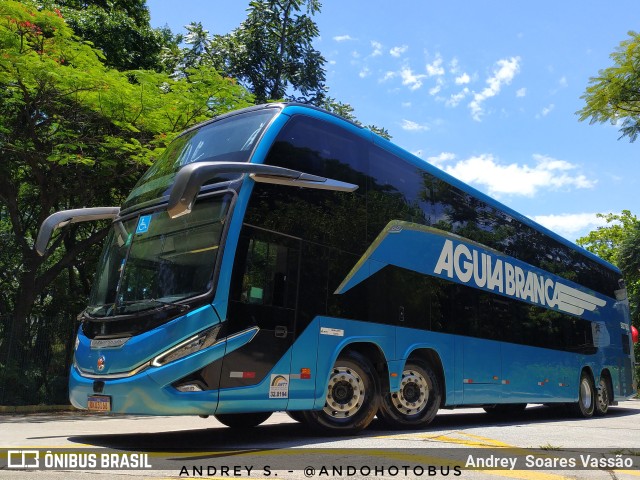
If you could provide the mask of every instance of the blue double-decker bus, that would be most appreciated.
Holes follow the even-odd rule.
[[[440,408],[479,406],[496,415],[522,410],[528,403],[565,404],[579,416],[605,415],[610,405],[635,393],[633,346],[627,296],[619,270],[373,133],[325,111],[300,104],[267,104],[230,113],[189,129],[176,138],[142,178],[121,207],[85,208],[54,213],[43,224],[35,249],[43,253],[54,230],[68,223],[106,218],[112,220],[87,307],[81,315],[69,385],[71,404],[82,409],[133,414],[214,416],[231,427],[252,427],[279,410],[321,431],[351,433],[366,428],[375,416],[394,427],[426,427]]]

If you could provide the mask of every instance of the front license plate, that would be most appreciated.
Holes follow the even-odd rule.
[[[95,396],[88,396],[88,410],[92,411],[107,412],[111,411],[111,396],[102,396],[99,395]]]

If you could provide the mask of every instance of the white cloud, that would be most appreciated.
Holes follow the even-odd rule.
[[[471,78],[470,77],[467,73],[463,73],[463,74],[455,78],[455,83],[458,85],[464,85],[470,83]]]
[[[441,76],[445,74],[445,70],[442,66],[443,61],[439,53],[436,57],[432,63],[426,65],[426,70],[429,77],[436,76]]]
[[[402,107],[407,108],[412,106],[412,102],[402,102],[401,105]]]
[[[445,105],[451,107],[456,107],[470,92],[469,88],[465,87],[464,89],[456,94],[451,94],[450,98],[445,102]]]
[[[398,46],[391,48],[389,53],[393,56],[395,57],[399,57],[408,50],[408,46],[406,45],[401,45],[403,46]]]
[[[389,80],[393,78],[397,75],[396,72],[391,71],[387,71],[383,77],[378,81],[383,82],[384,82]]]
[[[549,105],[545,107],[544,107],[540,113],[536,115],[536,118],[540,119],[539,118],[547,116],[555,107],[555,106],[553,103]]]
[[[371,41],[371,45],[373,49],[373,51],[370,56],[374,57],[382,55],[382,44],[379,42],[375,41]]]
[[[371,72],[369,68],[368,67],[364,67],[359,73],[359,77],[362,78],[364,78],[370,75]]]
[[[423,81],[427,76],[423,74],[414,74],[409,67],[405,67],[400,71],[400,75],[402,79],[402,84],[409,87],[411,91],[412,90],[416,90],[422,86]]]
[[[429,90],[429,94],[433,96],[434,95],[438,94],[441,90],[444,84],[444,79],[443,81],[442,77],[438,77],[436,83],[436,85],[430,89]]]
[[[512,163],[507,165],[500,164],[492,154],[484,154],[451,163],[454,158],[449,152],[438,157],[429,158],[431,162],[448,173],[464,182],[477,185],[485,189],[492,196],[509,195],[519,195],[532,197],[543,189],[557,190],[563,188],[591,188],[597,183],[583,175],[574,172],[579,167],[566,161],[539,154],[532,155],[534,161],[533,165]]]
[[[454,160],[456,156],[450,152],[442,152],[437,156],[427,157],[427,161],[436,166],[442,169],[446,168],[445,167],[445,163],[449,161]]]
[[[512,57],[508,59],[502,59],[497,62],[493,72],[493,75],[486,80],[487,86],[479,93],[474,93],[474,98],[468,105],[471,111],[472,117],[475,121],[480,121],[484,111],[482,104],[488,99],[497,95],[504,85],[509,85],[515,76],[519,72],[520,64],[520,57]]]
[[[424,124],[420,124],[416,122],[405,119],[403,119],[402,122],[401,127],[403,130],[410,131],[426,131],[430,129],[429,125]]]
[[[353,40],[353,38],[348,35],[341,35],[339,36],[335,36],[334,35],[333,40],[337,42],[341,42]]]
[[[456,74],[459,72],[459,62],[457,58],[455,57],[450,61],[449,65],[449,69],[451,73],[455,75]]]
[[[518,89],[516,92],[516,97],[525,97],[527,92],[527,89],[525,87]]]
[[[597,217],[597,213],[579,213],[569,214],[566,213],[562,214],[540,215],[529,216],[534,220],[547,228],[572,241],[601,226],[606,226],[607,223],[605,219]]]
[[[559,81],[559,86],[564,88],[568,86],[568,82],[565,76],[562,76]]]

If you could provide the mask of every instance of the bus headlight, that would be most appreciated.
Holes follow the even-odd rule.
[[[157,367],[162,366],[208,347],[216,343],[217,337],[220,329],[220,325],[216,325],[197,334],[182,342],[156,357],[152,360],[151,365]]]

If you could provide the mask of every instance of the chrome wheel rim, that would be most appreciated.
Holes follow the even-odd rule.
[[[323,411],[328,415],[334,418],[345,418],[352,417],[362,406],[365,396],[365,391],[363,379],[353,369],[345,367],[335,367],[329,380],[326,398],[326,402]]]
[[[589,410],[592,406],[592,389],[590,383],[586,377],[581,381],[580,390],[580,401],[585,410]]]
[[[420,413],[427,406],[429,395],[429,387],[426,378],[421,374],[415,370],[405,370],[401,381],[400,390],[391,394],[391,401],[395,408],[401,413],[407,415],[414,415]]]

